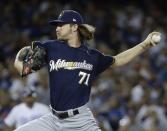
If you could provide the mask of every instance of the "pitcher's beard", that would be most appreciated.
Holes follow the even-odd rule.
[[[65,41],[68,40],[63,37],[57,36],[57,40],[64,41]]]
[[[57,39],[60,40],[64,39],[62,38],[61,37],[57,35]]]
[[[63,41],[66,40],[60,37],[57,37],[57,40]]]

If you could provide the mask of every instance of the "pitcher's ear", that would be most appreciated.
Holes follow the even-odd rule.
[[[76,24],[71,24],[71,26],[73,30],[73,31],[77,31],[78,29],[78,25]]]

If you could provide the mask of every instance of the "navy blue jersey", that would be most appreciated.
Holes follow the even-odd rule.
[[[62,111],[79,107],[87,103],[89,99],[91,86],[93,81],[96,77],[98,75],[102,72],[112,64],[114,60],[112,56],[106,56],[96,50],[89,49],[83,44],[78,48],[74,48],[69,46],[66,42],[59,41],[53,40],[55,41],[48,41],[43,43],[37,42],[33,43],[39,46],[44,47],[47,53],[46,59],[48,64],[49,75],[50,89],[50,97],[51,105],[55,110]]]

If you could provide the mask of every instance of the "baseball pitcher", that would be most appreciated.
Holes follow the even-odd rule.
[[[92,84],[94,79],[107,68],[121,66],[127,63],[147,49],[160,42],[154,39],[153,40],[153,36],[160,36],[160,32],[151,32],[145,40],[134,47],[115,56],[108,56],[103,54],[97,50],[93,49],[89,49],[86,45],[87,45],[87,40],[91,40],[96,29],[92,26],[84,23],[82,16],[78,12],[71,10],[63,10],[59,16],[58,19],[50,21],[50,24],[54,27],[56,32],[57,38],[56,40],[49,40],[44,42],[40,41],[33,41],[31,46],[23,47],[18,53],[15,60],[15,66],[21,76],[25,76],[40,69],[45,66],[47,66],[49,74],[50,90],[50,98],[51,106],[50,104],[51,113],[48,114],[36,120],[30,122],[16,129],[16,131],[99,131],[101,130],[98,126],[93,116],[91,110],[87,106],[89,99]]]

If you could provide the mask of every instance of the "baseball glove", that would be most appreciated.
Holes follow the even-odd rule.
[[[42,48],[37,46],[33,48],[29,47],[31,46],[27,46],[23,48],[18,52],[18,53],[16,57],[15,63],[22,62],[22,63],[19,69],[16,67],[20,73],[20,74],[22,77],[27,75],[31,73],[41,69],[46,63],[45,59],[46,51]],[[16,63],[15,66],[17,65]]]

